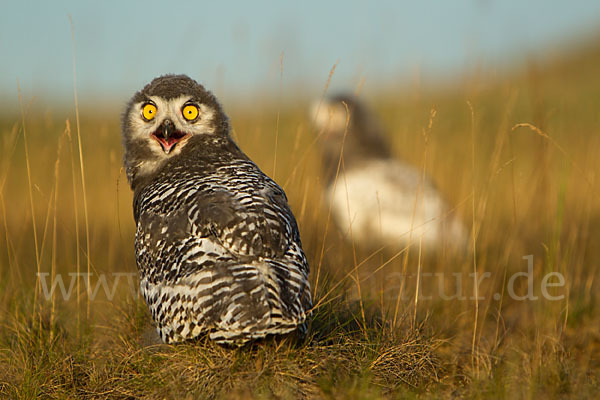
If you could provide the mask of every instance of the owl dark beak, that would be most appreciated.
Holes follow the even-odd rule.
[[[170,119],[165,119],[151,136],[160,144],[164,152],[168,154],[172,151],[179,142],[191,135],[178,131],[173,123]]]
[[[161,124],[157,130],[157,133],[160,135],[168,142],[171,137],[172,137],[174,132],[175,132],[175,126],[173,122],[169,119],[165,119]]]

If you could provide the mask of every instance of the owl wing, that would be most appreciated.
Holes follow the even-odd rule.
[[[261,278],[251,283],[249,279],[244,285],[246,293],[254,293],[258,286],[263,287],[261,301],[256,301],[254,306],[257,321],[269,314],[272,323],[281,327],[272,326],[272,333],[288,331],[291,326],[296,326],[305,321],[306,315],[312,307],[310,288],[308,281],[309,266],[301,246],[300,236],[295,219],[289,207],[284,192],[276,183],[265,177],[263,188],[244,194],[239,192],[221,191],[203,194],[197,202],[204,205],[196,220],[197,227],[204,230],[203,236],[208,234],[239,261],[257,261],[267,269],[261,269]],[[239,266],[240,270],[250,271],[256,269]],[[268,306],[262,311],[257,305],[261,303]],[[263,316],[257,317],[262,312]]]
[[[198,193],[190,214],[190,219],[192,223],[192,233],[204,237],[211,237],[218,241],[226,250],[239,257],[262,258],[279,258],[283,256],[290,245],[290,241],[299,240],[298,230],[293,216],[287,204],[287,200],[282,190],[275,184],[268,184],[263,187],[254,191],[235,192],[226,190],[220,190]]]
[[[183,195],[168,188],[156,188],[145,193],[138,193],[134,200],[136,218],[138,227],[137,238],[138,253],[145,257],[141,265],[161,264],[181,267],[181,261],[199,259],[192,253],[201,252],[218,259],[237,259],[243,262],[259,259],[282,259],[291,246],[301,248],[300,238],[295,219],[289,208],[284,192],[276,183],[263,175],[264,179],[258,184],[253,185],[253,190],[241,190],[237,191],[221,186],[192,190]],[[171,193],[167,198],[163,193]]]

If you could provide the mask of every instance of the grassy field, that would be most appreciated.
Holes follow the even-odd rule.
[[[389,128],[395,154],[426,170],[473,233],[467,254],[421,252],[417,243],[408,248],[365,248],[346,243],[328,216],[327,206],[320,201],[319,139],[307,116],[308,100],[280,107],[264,99],[246,107],[228,108],[237,142],[259,166],[285,188],[298,222],[309,263],[316,306],[307,338],[298,344],[289,338],[268,341],[234,350],[203,341],[173,346],[157,344],[146,305],[138,295],[133,246],[132,196],[121,169],[119,109],[81,110],[80,130],[74,112],[54,109],[50,104],[23,99],[23,115],[0,116],[0,395],[9,398],[411,398],[415,397],[522,398],[592,397],[600,391],[600,300],[597,295],[600,276],[600,81],[600,47],[592,47],[561,60],[530,64],[522,71],[503,76],[480,72],[444,90],[427,90],[416,87],[388,91],[367,100]],[[59,277],[65,286],[49,290]]]

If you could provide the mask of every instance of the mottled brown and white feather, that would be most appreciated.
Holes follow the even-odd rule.
[[[135,245],[141,289],[162,340],[168,343],[180,342],[205,334],[220,343],[237,345],[273,334],[284,334],[304,328],[312,304],[308,279],[309,267],[302,249],[298,228],[283,190],[260,170],[238,147],[230,137],[227,119],[215,99],[190,78],[179,76],[166,76],[159,83],[153,82],[132,100],[124,117],[125,162],[134,193],[134,214],[137,225]],[[143,103],[146,95],[156,103],[171,101],[170,114],[176,113],[181,104],[192,99],[205,107],[202,123],[204,127],[194,131],[179,150],[167,156],[143,148],[154,144],[144,139],[153,129],[136,128],[137,104]],[[153,160],[152,168],[140,169],[139,165]],[[179,129],[186,129],[185,122],[175,121]]]

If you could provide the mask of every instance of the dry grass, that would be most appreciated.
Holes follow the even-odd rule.
[[[596,49],[570,63],[556,62],[546,69],[533,65],[526,73],[506,79],[470,78],[450,91],[430,92],[417,90],[383,93],[372,104],[391,131],[395,152],[432,176],[466,224],[473,227],[472,245],[467,254],[428,253],[419,249],[379,249],[346,244],[329,220],[327,207],[321,204],[317,137],[306,114],[306,102],[290,106],[254,104],[252,110],[229,110],[238,144],[268,173],[275,169],[276,180],[284,186],[300,226],[304,247],[312,267],[317,306],[308,336],[301,343],[286,337],[232,350],[203,341],[175,346],[153,345],[151,323],[143,300],[132,295],[136,282],[133,243],[131,195],[121,168],[118,110],[81,110],[81,128],[71,132],[72,115],[24,98],[23,116],[0,117],[0,212],[2,237],[0,255],[0,393],[9,398],[273,398],[322,397],[331,398],[434,397],[591,397],[600,390],[600,317],[597,293],[600,259],[600,194],[597,181],[600,168],[600,80],[590,62],[600,67]],[[91,300],[84,278],[73,280],[72,295],[65,301],[59,290],[47,300],[35,272],[61,276],[68,290],[71,277],[89,257],[92,291],[104,273],[110,290],[117,279],[111,299],[102,290]],[[535,300],[516,300],[509,290],[510,278],[517,272],[528,272],[527,255],[531,255]],[[543,277],[551,271],[564,275],[564,287],[549,287],[549,296],[565,296],[557,301],[544,298],[541,288]],[[516,279],[515,296],[527,295],[527,280]],[[491,273],[477,286],[469,274]]]

